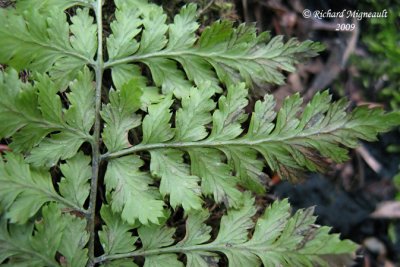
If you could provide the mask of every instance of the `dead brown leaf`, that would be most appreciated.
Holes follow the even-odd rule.
[[[370,216],[374,218],[380,218],[395,219],[399,219],[400,217],[400,201],[387,201],[380,203],[376,209]]]

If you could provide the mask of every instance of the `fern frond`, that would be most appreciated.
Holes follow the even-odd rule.
[[[79,207],[83,207],[85,201],[89,195],[90,187],[88,182],[91,177],[90,158],[79,152],[76,156],[66,161],[66,163],[60,165],[60,169],[64,177],[61,180],[58,185],[60,194],[68,200],[75,204]]]
[[[11,222],[24,223],[31,217],[36,214],[43,205],[48,202],[55,201],[70,209],[84,213],[83,203],[89,193],[89,188],[87,182],[88,178],[88,174],[85,170],[88,166],[87,161],[82,154],[79,154],[65,164],[61,166],[64,177],[59,184],[61,195],[57,193],[53,186],[51,176],[47,172],[33,169],[26,163],[20,154],[9,153],[0,160],[0,181],[2,185],[0,189],[0,202],[4,210],[7,217]],[[71,167],[73,166],[83,171],[79,176],[71,176]]]
[[[41,220],[35,222],[22,225],[7,224],[7,221],[4,216],[0,217],[0,265],[8,258],[8,262],[4,265],[13,266],[31,266],[35,267],[50,266],[61,266],[56,260],[56,252],[64,258],[65,266],[71,267],[84,266],[87,261],[87,249],[84,248],[88,240],[88,234],[85,229],[86,224],[84,220],[68,214],[62,213],[57,204],[50,204],[42,208],[42,215]]]
[[[339,258],[343,261],[349,261],[351,257],[350,251],[356,250],[356,245],[347,240],[341,241],[336,234],[329,234],[330,227],[320,227],[314,224],[316,219],[312,214],[314,209],[299,210],[293,216],[287,200],[275,201],[256,221],[252,219],[257,210],[254,206],[254,201],[249,194],[244,194],[244,204],[240,209],[230,210],[221,219],[219,232],[215,239],[210,242],[211,236],[211,227],[204,223],[209,217],[208,212],[203,210],[189,213],[186,223],[186,233],[184,238],[177,243],[174,238],[175,229],[164,226],[142,226],[138,228],[138,237],[131,237],[126,230],[124,235],[114,235],[112,239],[114,243],[123,242],[127,238],[134,239],[139,238],[142,248],[133,248],[132,252],[126,253],[110,254],[97,258],[97,262],[104,262],[106,267],[110,260],[131,257],[145,256],[145,266],[150,267],[185,266],[178,258],[176,254],[181,253],[186,255],[186,266],[209,266],[213,261],[216,265],[219,259],[218,252],[226,255],[230,266],[261,266],[278,266],[282,264],[286,266],[334,266],[334,263],[327,263],[324,258],[329,256]],[[253,234],[249,238],[249,232],[254,230]],[[118,222],[107,221],[112,225]]]
[[[67,159],[73,157],[84,142],[91,141],[90,130],[94,122],[94,89],[92,83],[92,73],[87,69],[80,73],[78,79],[70,84],[71,91],[68,95],[71,104],[68,110],[63,109],[60,97],[57,93],[59,88],[45,75],[38,75],[38,79],[34,86],[20,81],[17,72],[11,68],[0,74],[0,92],[2,96],[0,100],[0,138],[12,138],[11,148],[18,152],[31,152],[27,160],[37,166],[53,166],[61,159]]]
[[[141,118],[134,113],[141,107],[141,99],[143,95],[141,86],[143,85],[140,80],[132,79],[129,83],[123,86],[121,90],[111,90],[109,94],[109,103],[103,106],[101,113],[101,115],[105,122],[105,127],[102,135],[106,147],[111,151],[116,151],[130,146],[128,139],[128,131],[135,128],[141,124]]]
[[[109,153],[103,156],[110,159],[143,151],[149,151],[151,156],[150,167],[153,175],[161,178],[160,191],[164,196],[169,194],[171,206],[182,205],[186,211],[201,208],[200,194],[213,195],[215,200],[233,206],[238,206],[240,202],[240,194],[236,188],[237,183],[258,192],[265,190],[265,175],[262,171],[265,165],[282,177],[297,180],[303,171],[325,171],[327,160],[342,162],[348,158],[346,148],[356,147],[359,139],[368,141],[375,140],[377,134],[388,130],[399,121],[399,113],[386,113],[378,108],[357,107],[352,111],[347,111],[347,103],[343,99],[336,102],[331,102],[331,97],[327,91],[318,94],[302,109],[302,100],[298,94],[287,98],[278,113],[274,111],[275,103],[273,97],[268,95],[262,100],[256,102],[254,112],[249,120],[244,111],[248,103],[246,97],[248,93],[243,84],[228,87],[227,96],[221,96],[218,102],[218,109],[211,113],[215,104],[211,98],[211,94],[204,89],[191,88],[188,96],[181,98],[182,107],[175,113],[175,128],[170,127],[172,115],[170,108],[173,102],[171,97],[167,97],[160,103],[149,106],[148,113],[143,120],[143,142],[117,152]],[[190,157],[191,167],[183,161],[185,153]],[[244,132],[242,124],[249,121],[249,130]]]
[[[173,24],[166,24],[166,16],[161,8],[146,1],[116,1],[117,7],[117,15],[116,20],[113,24],[113,32],[107,40],[109,59],[104,66],[112,69],[114,83],[118,88],[130,80],[123,77],[129,77],[128,70],[134,68],[132,63],[142,62],[147,65],[157,86],[162,87],[164,93],[174,92],[174,94],[180,97],[188,94],[187,88],[191,87],[192,83],[198,86],[205,82],[211,82],[210,90],[221,92],[219,85],[220,81],[227,85],[232,85],[245,80],[248,86],[255,84],[268,83],[282,84],[284,80],[281,70],[292,72],[296,63],[303,58],[314,56],[321,50],[321,45],[308,41],[301,43],[294,39],[284,43],[282,37],[270,38],[268,34],[264,33],[257,36],[255,26],[241,24],[238,28],[234,28],[232,22],[224,21],[219,21],[206,28],[199,37],[195,36],[199,26],[196,21],[196,7],[193,3],[182,8],[179,14],[175,16]],[[117,38],[122,46],[127,48],[118,53],[115,45]],[[140,45],[135,39],[140,33]],[[121,39],[122,33],[126,33],[125,38]],[[127,17],[133,18],[128,24]],[[183,71],[179,70],[178,65],[182,66]],[[134,5],[136,9],[129,8]]]
[[[77,6],[81,6],[88,7],[96,1],[94,0],[20,0],[16,1],[16,10],[20,11],[29,10],[35,10],[33,9],[39,10],[42,12],[51,12],[51,10],[65,10],[72,7]]]
[[[149,222],[158,223],[158,218],[164,217],[163,209],[164,201],[160,200],[159,194],[156,188],[150,185],[154,182],[147,173],[139,171],[139,168],[143,166],[143,161],[135,156],[130,156],[113,160],[109,162],[107,171],[105,177],[105,182],[107,185],[107,190],[111,195],[112,200],[111,205],[113,210],[118,212],[122,211],[122,218],[128,222],[133,224],[137,220],[144,224],[148,224]],[[140,202],[136,201],[139,197]]]
[[[28,6],[24,6],[24,4],[18,1],[17,9],[0,9],[0,24],[3,25],[0,30],[0,62],[7,64],[18,70],[27,69],[41,73],[49,72],[50,76],[61,87],[58,89],[65,89],[70,81],[76,78],[77,73],[86,65],[93,64],[93,58],[95,54],[97,46],[97,29],[95,24],[93,24],[93,18],[89,14],[89,8],[77,9],[76,15],[71,18],[72,24],[68,25],[66,16],[61,7],[66,8],[73,5],[89,1],[24,1]],[[38,7],[30,8],[28,7],[36,4],[37,2],[41,2]],[[41,12],[40,6],[44,5],[45,13]]]
[[[0,9],[0,64],[5,68],[0,73],[0,139],[7,142],[11,149],[0,156],[0,264],[7,266],[132,266],[159,267],[182,266],[202,267],[218,265],[221,256],[232,266],[335,266],[329,259],[345,263],[355,249],[354,244],[329,233],[329,228],[316,226],[312,208],[292,214],[287,200],[276,201],[260,216],[249,191],[264,192],[267,179],[265,169],[295,181],[304,171],[325,171],[327,161],[341,162],[347,159],[347,149],[357,146],[358,140],[374,141],[377,135],[400,123],[400,113],[386,113],[378,108],[358,107],[351,111],[344,100],[333,102],[327,91],[318,94],[303,108],[302,98],[297,94],[287,98],[279,110],[275,110],[275,99],[269,95],[256,102],[253,114],[246,114],[248,89],[264,83],[282,84],[284,79],[282,72],[291,72],[300,60],[316,55],[322,45],[310,41],[302,42],[292,39],[284,42],[282,37],[271,38],[267,33],[258,34],[253,24],[234,27],[232,22],[218,21],[203,30],[198,27],[196,5],[185,5],[170,24],[162,8],[145,0],[115,0],[115,15],[103,16],[103,11],[111,11],[102,0],[17,0],[13,7]],[[218,203],[224,203],[227,211],[212,235],[209,211],[203,209],[203,197],[211,197]],[[182,239],[182,229],[171,227],[181,212],[170,215],[171,209],[181,211],[177,208],[182,206],[186,229]],[[29,74],[29,82],[22,82],[17,73],[25,69]],[[114,18],[109,30],[105,24]],[[112,81],[104,83],[110,72]]]

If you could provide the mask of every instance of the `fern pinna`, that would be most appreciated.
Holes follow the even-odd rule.
[[[276,112],[274,96],[268,95],[256,102],[252,114],[246,114],[248,90],[259,84],[285,82],[281,71],[294,72],[294,64],[317,54],[322,45],[310,41],[302,42],[292,39],[284,43],[282,37],[271,38],[267,32],[257,35],[254,26],[240,25],[236,28],[231,22],[217,21],[199,33],[196,5],[185,5],[170,24],[162,8],[145,0],[114,0],[115,12],[107,35],[104,27],[103,0],[17,0],[15,5],[0,11],[0,63],[7,67],[0,74],[0,138],[7,142],[12,151],[4,154],[0,163],[0,263],[5,266],[144,266],[148,267],[193,266],[217,266],[221,258],[231,266],[297,266],[334,265],[327,259],[337,258],[337,262],[346,261],[355,249],[356,245],[329,232],[329,227],[316,227],[312,209],[300,210],[292,214],[287,200],[276,201],[264,211],[258,209],[251,194],[265,192],[265,167],[293,181],[304,171],[324,171],[328,158],[339,163],[347,159],[347,148],[356,147],[358,139],[373,141],[379,132],[387,131],[399,121],[399,113],[387,113],[377,108],[358,107],[348,112],[346,100],[333,101],[327,91],[319,92],[305,107],[299,94],[289,96]],[[210,213],[204,206],[204,196],[227,208],[220,221],[219,231],[213,232],[209,223]],[[172,210],[183,209],[186,226],[183,238],[175,238],[175,228],[168,223]],[[17,72],[24,69],[30,71],[30,81],[22,81]],[[110,89],[104,82],[104,73],[113,80]]]

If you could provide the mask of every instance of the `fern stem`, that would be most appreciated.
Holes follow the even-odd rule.
[[[194,147],[215,148],[238,146],[255,146],[263,144],[280,142],[289,143],[295,141],[297,142],[302,141],[323,135],[331,135],[335,133],[335,131],[349,129],[347,126],[345,121],[334,126],[326,129],[316,129],[293,135],[271,135],[265,138],[255,139],[250,139],[242,138],[224,141],[220,141],[206,140],[194,142],[176,142],[166,143],[144,144],[139,144],[129,148],[123,149],[119,151],[106,153],[101,156],[101,160],[107,160],[120,157],[139,152],[152,150],[173,148],[182,149]]]
[[[267,143],[280,142],[289,142],[295,139],[297,140],[303,138],[310,138],[310,136],[305,137],[299,136],[284,138],[280,138],[276,137],[266,138],[256,140],[240,139],[224,141],[207,141],[209,140],[194,142],[185,142],[167,143],[145,144],[140,144],[129,148],[114,152],[110,153],[106,153],[101,156],[101,160],[107,160],[124,156],[137,153],[137,152],[154,150],[161,149],[166,149],[170,148],[181,149],[196,147],[205,148],[216,148],[238,146],[253,146]]]
[[[202,252],[206,251],[211,252],[213,251],[218,252],[223,251],[228,248],[231,250],[235,249],[239,250],[248,249],[243,245],[235,245],[227,243],[211,244],[207,244],[195,245],[185,247],[176,245],[176,246],[152,249],[147,249],[149,250],[142,249],[135,251],[127,253],[108,255],[103,255],[95,259],[95,263],[99,263],[103,262],[126,258],[139,257],[144,257],[148,256],[155,255],[170,253],[184,253],[196,251],[200,251]]]
[[[193,147],[211,148],[215,148],[227,146],[251,146],[263,143],[275,141],[280,141],[275,139],[273,140],[269,138],[268,139],[252,140],[254,141],[246,140],[240,140],[218,141],[209,141],[187,142],[166,143],[146,144],[140,144],[129,148],[114,152],[110,153],[106,153],[101,156],[101,160],[107,160],[124,156],[131,154],[137,153],[137,152],[154,150],[158,149],[179,148],[183,149]]]
[[[259,55],[251,56],[234,56],[218,53],[220,52],[202,52],[194,50],[173,51],[167,50],[163,50],[155,52],[146,54],[129,56],[127,57],[109,61],[105,62],[104,67],[105,69],[113,67],[119,65],[134,62],[142,61],[148,59],[160,57],[165,58],[172,58],[194,56],[205,59],[210,58],[214,60],[220,59],[221,60],[234,60],[239,62],[243,60],[255,60],[263,58]],[[273,61],[275,58],[269,58],[267,59]]]
[[[177,246],[161,248],[146,250],[142,249],[135,251],[127,253],[119,254],[107,255],[103,255],[95,259],[95,262],[98,263],[102,262],[115,260],[119,259],[136,257],[143,256],[148,256],[161,254],[168,253],[181,253],[185,252],[198,250],[201,251],[211,251],[210,247],[204,247],[207,245],[194,245],[196,246],[184,247],[177,247]]]
[[[98,184],[100,157],[100,118],[102,82],[104,67],[102,38],[103,40],[102,32],[103,28],[102,23],[102,0],[96,0],[95,7],[96,21],[98,29],[98,46],[96,63],[94,67],[95,69],[96,82],[95,103],[95,116],[94,135],[93,133],[94,141],[92,144],[92,172],[90,194],[88,224],[88,228],[90,236],[89,238],[88,253],[89,259],[88,266],[94,266],[95,252],[95,234],[96,236],[95,228],[96,206]]]

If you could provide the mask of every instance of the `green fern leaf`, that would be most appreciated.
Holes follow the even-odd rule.
[[[196,41],[195,33],[199,26],[199,24],[195,21],[197,16],[197,11],[195,5],[191,4],[192,5],[187,5],[180,9],[180,13],[175,16],[173,24],[169,25],[169,29],[168,34],[169,39],[167,49],[186,49],[192,47]]]
[[[181,103],[183,107],[176,112],[176,127],[174,140],[183,142],[188,141],[196,141],[204,139],[208,134],[206,130],[205,125],[211,122],[212,118],[210,112],[215,109],[215,104],[210,98],[213,94],[213,92],[205,87],[203,88],[191,88],[188,97],[183,98]]]
[[[101,264],[101,266],[110,267],[137,267],[139,266],[132,261],[133,260],[125,259],[121,259],[123,260],[118,260],[110,262],[106,262],[103,264]]]
[[[195,246],[199,244],[205,243],[211,239],[211,234],[212,228],[204,223],[205,221],[209,219],[209,214],[206,210],[202,210],[194,213],[190,213],[187,219],[186,224],[185,230],[186,232],[185,236],[181,241],[177,243],[176,247],[186,247]],[[187,260],[186,266],[218,266],[219,257],[217,254],[202,250],[203,251],[188,251],[185,253]]]
[[[173,208],[175,208],[179,205],[183,206],[185,210],[197,209],[201,209],[202,201],[200,197],[201,193],[201,189],[198,183],[200,179],[196,176],[190,174],[189,166],[183,162],[183,154],[180,150],[166,149],[165,150],[151,151],[151,157],[152,159],[150,167],[152,175],[161,178],[160,187],[160,192],[163,196],[170,195],[170,203]]]
[[[256,102],[253,113],[248,115],[248,90],[267,83],[281,84],[285,81],[282,72],[294,72],[294,65],[320,51],[321,45],[310,41],[302,42],[292,39],[285,42],[281,36],[270,38],[268,33],[257,34],[255,26],[242,24],[235,28],[233,22],[219,21],[199,30],[196,5],[188,4],[170,21],[161,7],[146,0],[115,0],[115,17],[103,0],[18,0],[13,7],[0,9],[0,62],[6,70],[0,72],[0,139],[5,140],[12,151],[0,155],[0,264],[6,266],[139,266],[152,267],[189,266],[195,267],[218,266],[222,256],[229,266],[330,266],[348,261],[357,246],[330,233],[330,228],[316,226],[312,208],[292,213],[287,200],[276,201],[263,212],[259,211],[247,189],[260,193],[265,191],[268,178],[265,170],[291,180],[297,180],[302,172],[326,171],[328,161],[342,162],[348,158],[347,150],[356,146],[359,140],[374,141],[379,133],[399,124],[400,113],[387,113],[378,108],[357,107],[350,111],[345,100],[333,101],[327,91],[319,93],[305,106],[299,94],[288,97],[276,111],[274,98],[268,95]],[[208,210],[203,210],[203,196],[211,197],[228,209],[215,230],[207,224],[212,218]],[[172,227],[180,216],[186,221],[186,229]],[[27,70],[29,82],[22,82],[17,73],[22,70]],[[106,80],[110,73],[113,85],[108,91]],[[100,244],[104,253],[96,257]]]
[[[143,18],[143,26],[144,30],[143,30],[140,43],[140,47],[137,54],[146,54],[150,52],[157,51],[161,50],[165,45],[167,43],[167,39],[165,35],[169,27],[165,24],[167,17],[164,13],[162,8],[157,6],[151,6],[153,7]]]
[[[61,242],[59,247],[58,252],[65,257],[67,263],[66,266],[70,267],[81,266],[85,266],[88,260],[86,245],[89,239],[89,234],[86,229],[86,222],[84,219],[67,214],[60,218],[66,220],[66,227],[64,230]]]
[[[100,233],[99,231],[99,236],[101,243],[106,255],[125,253],[135,250],[137,248],[133,245],[136,241],[138,237],[133,237],[131,233],[129,232],[133,227],[121,219],[120,215],[112,212],[111,208],[108,206],[103,206],[100,213],[105,225]]]
[[[10,225],[8,230],[6,218],[2,217],[0,221],[1,226],[0,231],[0,263],[9,258],[12,264],[27,265],[38,267],[45,266],[60,266],[54,259],[56,251],[60,244],[63,230],[65,229],[65,222],[61,221],[61,214],[53,212],[52,206],[47,208],[43,209],[43,217],[46,219],[37,224],[37,229],[34,238],[32,235],[34,225],[30,223],[25,225]],[[48,229],[45,228],[47,225]]]
[[[81,137],[77,137],[76,134],[65,132],[67,133],[53,134],[48,138],[45,138],[38,146],[32,149],[30,154],[27,158],[27,162],[28,162],[36,166],[55,166],[59,159],[67,159],[71,158],[76,154],[78,150],[85,141],[85,139]]]
[[[74,200],[70,200],[71,196],[66,191],[69,183],[74,183],[75,177],[68,177],[68,172],[66,172],[66,182],[61,182],[62,191],[66,198],[61,197],[54,189],[50,175],[44,171],[32,170],[29,165],[25,163],[21,155],[17,154],[9,153],[0,162],[0,181],[2,185],[0,189],[0,202],[5,210],[5,215],[11,222],[24,223],[31,217],[36,214],[43,204],[52,201],[56,201],[64,205],[69,208],[82,212],[83,210]],[[73,193],[79,196],[87,196],[88,192],[84,187]],[[79,204],[82,202],[82,197]]]
[[[15,266],[62,266],[54,260],[57,252],[65,258],[66,266],[70,267],[75,266],[84,266],[87,260],[87,252],[84,248],[88,240],[88,235],[85,229],[85,221],[81,219],[68,214],[62,214],[56,204],[51,204],[42,208],[42,218],[34,224],[30,223],[23,225],[8,225],[4,217],[0,217],[0,263],[4,262],[8,258],[8,264]]]
[[[176,229],[163,226],[141,226],[138,230],[139,237],[143,247],[125,254],[115,255],[109,259],[116,259],[128,257],[145,256],[145,266],[149,267],[162,266],[184,266],[177,257],[177,253],[184,253],[187,258],[186,266],[193,266],[200,267],[217,265],[219,257],[217,253],[223,253],[227,258],[230,266],[277,266],[284,263],[288,266],[333,266],[324,259],[328,258],[335,259],[351,258],[351,253],[358,247],[349,240],[340,241],[337,234],[329,234],[330,227],[320,227],[314,224],[316,219],[312,214],[314,209],[299,210],[292,216],[288,200],[276,201],[254,222],[253,218],[258,210],[254,206],[254,201],[247,192],[244,196],[244,204],[240,209],[230,210],[222,217],[218,234],[216,238],[210,242],[211,236],[211,227],[204,223],[209,217],[208,212],[203,210],[189,213],[186,223],[186,233],[184,238],[174,245],[175,241],[173,237]],[[249,232],[254,230],[253,234],[249,238]]]
[[[209,140],[217,141],[224,140],[230,140],[235,138],[241,134],[243,130],[241,127],[241,123],[246,120],[247,116],[244,112],[244,108],[247,106],[248,102],[246,98],[247,94],[247,90],[245,88],[243,83],[239,85],[230,87],[229,92],[226,97],[222,95],[219,101],[219,109],[214,112],[213,117],[213,127],[210,135]]]
[[[151,225],[153,226],[144,226],[139,228],[138,231],[139,236],[142,242],[144,250],[145,249],[153,249],[158,248],[167,247],[174,243],[174,239],[173,236],[175,231],[173,228],[169,228],[165,226],[161,227],[156,225]]]
[[[152,105],[148,107],[148,114],[143,120],[143,144],[152,143],[166,142],[173,138],[174,132],[169,122],[171,118],[172,114],[170,113],[169,108],[173,102],[171,96],[167,96],[158,104]]]
[[[92,76],[89,70],[85,69],[71,85],[71,90],[69,94],[71,105],[69,109],[65,111],[62,107],[61,100],[57,94],[58,88],[47,76],[38,75],[38,80],[34,86],[20,81],[15,70],[10,69],[4,73],[0,73],[0,92],[3,96],[0,100],[0,118],[3,123],[0,126],[0,138],[12,138],[11,148],[18,152],[31,152],[27,161],[37,166],[54,166],[60,159],[67,159],[73,157],[84,142],[91,139],[89,132],[94,122],[94,109],[92,105],[94,98],[93,86],[91,82]]]
[[[84,202],[88,197],[90,190],[90,186],[88,181],[91,177],[90,158],[86,156],[82,153],[78,153],[77,155],[69,160],[65,164],[61,164],[60,167],[61,171],[64,176],[59,183],[59,190],[61,195],[70,201],[78,206],[83,208]]]
[[[7,64],[16,69],[20,70],[26,68],[36,72],[42,73],[49,72],[52,80],[57,82],[61,89],[65,89],[69,81],[73,80],[81,69],[86,65],[92,63],[94,54],[97,47],[96,27],[93,23],[93,19],[88,13],[88,9],[78,9],[76,15],[71,18],[72,23],[71,27],[67,22],[66,17],[60,6],[67,7],[76,4],[83,3],[79,1],[61,3],[61,1],[57,1],[53,4],[43,0],[43,5],[52,8],[42,15],[37,7],[25,9],[22,4],[17,6],[17,9],[0,9],[0,22],[3,26],[0,30],[0,62]],[[29,5],[33,5],[32,1],[27,1]]]
[[[205,210],[199,210],[201,211],[190,213],[186,222],[186,232],[185,236],[181,241],[177,243],[177,246],[190,246],[204,243],[210,240],[212,228],[204,223],[209,217],[209,213]]]
[[[109,95],[110,103],[103,107],[101,114],[106,124],[103,133],[103,139],[105,144],[110,151],[116,151],[130,146],[128,139],[128,131],[140,125],[141,123],[141,118],[134,113],[140,108],[141,104],[142,91],[141,87],[142,85],[141,81],[137,79],[133,79],[129,83],[122,86],[121,90],[116,90],[118,91],[111,90]]]
[[[171,228],[155,226],[149,226],[147,227],[142,227],[138,229],[138,233],[141,240],[143,244],[143,249],[148,249],[148,250],[161,248],[163,247],[167,247],[174,243],[173,235],[175,231]],[[149,267],[155,266],[157,267],[176,266],[182,267],[183,265],[181,262],[177,260],[177,255],[171,253],[171,254],[156,255],[147,257],[144,266]]]
[[[133,8],[122,1],[115,1],[118,8],[115,13],[116,20],[111,23],[112,34],[107,39],[107,48],[109,59],[114,60],[125,57],[136,52],[139,47],[139,43],[134,39],[140,32],[140,26],[142,25],[142,21],[139,17],[140,13],[137,9]],[[117,66],[113,69],[112,76],[115,86],[118,90],[122,90],[122,86],[130,81],[134,77],[139,77],[141,76],[139,68],[137,66],[130,64],[124,64]]]
[[[39,172],[32,172],[21,156],[13,154],[7,154],[5,158],[8,161],[5,163],[1,160],[0,170],[1,174],[0,177],[2,186],[0,190],[1,192],[1,201],[2,205],[6,210],[6,216],[11,219],[11,222],[15,222],[24,223],[37,212],[44,203],[57,199],[57,195],[51,183],[51,178],[46,174]]]
[[[93,107],[94,105],[95,95],[93,83],[93,76],[90,71],[85,67],[83,71],[79,73],[77,79],[75,80],[69,85],[70,91],[67,95],[67,97],[70,103],[68,110],[66,110],[64,115],[66,123],[70,125],[74,126],[83,132],[87,133],[91,130],[93,123],[94,125],[95,113]]]
[[[119,9],[117,9],[115,14],[116,20],[110,24],[113,33],[107,38],[107,49],[109,54],[109,58],[115,60],[127,56],[136,52],[139,47],[139,43],[133,38],[140,33],[140,27],[142,23],[141,19],[139,17],[140,14],[136,8],[130,8],[124,5]]]
[[[32,247],[37,251],[40,249],[43,249],[44,255],[49,258],[54,257],[58,247],[60,246],[62,237],[62,233],[66,226],[66,223],[54,223],[61,220],[61,213],[57,209],[55,205],[51,205],[43,208],[42,212],[43,216],[43,221],[36,223],[35,227],[37,231],[35,232],[35,236],[32,238],[31,243]]]
[[[72,7],[77,5],[82,6],[90,7],[90,5],[95,1],[93,0],[18,0],[16,3],[16,9],[21,11],[26,10],[35,10],[33,9],[39,10],[42,12],[49,12],[53,9],[58,10],[65,10]]]
[[[143,161],[135,156],[112,160],[108,163],[108,167],[105,176],[105,181],[107,188],[107,192],[111,193],[112,200],[111,205],[113,211],[120,212],[123,219],[132,224],[137,220],[144,224],[148,224],[149,222],[158,223],[158,218],[163,217],[164,216],[163,209],[164,202],[159,197],[154,187],[150,186],[153,182],[149,175],[138,170],[143,165]],[[139,197],[140,202],[136,201]]]
[[[224,153],[228,159],[229,164],[235,171],[239,179],[239,183],[245,187],[255,192],[260,193],[265,192],[265,187],[269,179],[268,175],[263,172],[263,170],[265,163],[259,159],[257,151],[256,151],[249,146],[230,146],[229,149],[223,148],[221,149]]]
[[[95,24],[93,24],[93,17],[89,15],[89,9],[77,9],[76,15],[71,18],[72,23],[70,28],[72,35],[70,39],[70,42],[73,49],[83,55],[87,58],[92,59],[95,55],[97,48],[97,28]]]
[[[151,157],[150,167],[153,175],[161,178],[160,191],[163,196],[170,195],[170,204],[174,207],[181,204],[185,210],[201,209],[200,192],[206,195],[213,195],[215,200],[237,208],[241,201],[236,185],[240,184],[256,192],[263,192],[268,177],[262,171],[265,165],[282,177],[294,180],[298,179],[301,171],[325,171],[327,158],[340,163],[348,157],[346,147],[356,147],[358,139],[374,140],[377,134],[388,130],[398,123],[399,113],[385,114],[383,110],[360,107],[348,112],[346,102],[342,100],[331,103],[331,97],[327,91],[317,94],[301,112],[302,100],[299,95],[288,96],[277,115],[274,109],[275,103],[273,97],[267,95],[262,101],[258,101],[250,120],[244,110],[248,103],[246,98],[247,92],[243,83],[235,86],[230,86],[226,96],[221,96],[218,102],[218,109],[210,116],[214,105],[210,94],[201,89],[192,88],[181,100],[181,107],[175,114],[175,128],[171,128],[172,114],[169,109],[173,102],[170,97],[165,98],[161,103],[149,106],[148,112],[143,121],[143,139],[141,144],[104,156],[113,158],[145,150],[150,151]],[[191,168],[182,160],[185,153],[189,155],[191,162]],[[242,126],[248,120],[250,124],[248,132],[244,132]],[[212,119],[211,131],[206,129]],[[224,162],[226,157],[228,165]]]
[[[177,255],[173,254],[166,254],[162,255],[152,256],[147,257],[145,262],[144,267],[164,267],[173,266],[180,267],[184,267],[184,264],[178,260],[178,259]]]
[[[112,79],[116,89],[121,90],[123,86],[129,82],[132,78],[133,77],[141,77],[141,72],[139,67],[135,65],[131,64],[123,64],[116,66],[113,70],[112,75]],[[144,77],[141,78],[145,79]]]
[[[132,39],[140,33],[140,47],[133,49],[130,54],[119,58],[111,58],[104,64],[108,68],[112,68],[112,73],[128,63],[142,62],[147,65],[150,70],[155,84],[161,87],[164,93],[174,92],[176,96],[181,97],[187,95],[187,90],[193,83],[198,86],[205,82],[211,82],[210,88],[215,92],[221,92],[219,80],[228,85],[239,83],[244,79],[249,87],[254,84],[269,83],[283,84],[284,78],[280,70],[292,72],[294,69],[293,65],[307,57],[314,56],[322,47],[318,44],[307,41],[302,43],[294,39],[283,44],[282,37],[270,38],[265,32],[257,37],[255,27],[242,25],[235,29],[232,22],[216,22],[204,30],[200,37],[195,36],[198,25],[196,21],[196,7],[193,3],[182,8],[179,14],[175,16],[173,24],[166,24],[166,17],[161,8],[145,1],[126,1],[117,1],[118,16],[114,25],[124,25],[124,18],[134,11],[135,21],[125,28],[129,33],[133,33],[126,38],[132,41],[132,47],[137,42]],[[109,42],[109,54],[115,55],[114,42],[111,38]],[[113,30],[113,36],[119,34],[121,28],[116,26]],[[138,7],[137,11],[126,8],[129,4]],[[124,84],[122,80],[113,78],[115,84]],[[123,40],[123,45],[128,41]],[[183,72],[178,66],[182,66]]]
[[[242,203],[242,193],[236,187],[239,181],[236,177],[232,175],[230,166],[222,162],[224,157],[219,153],[211,149],[204,148],[204,149],[189,150],[189,154],[191,161],[191,172],[195,175],[201,178],[201,190],[203,194],[213,196],[215,201],[219,203],[223,203],[227,206],[239,207]]]

